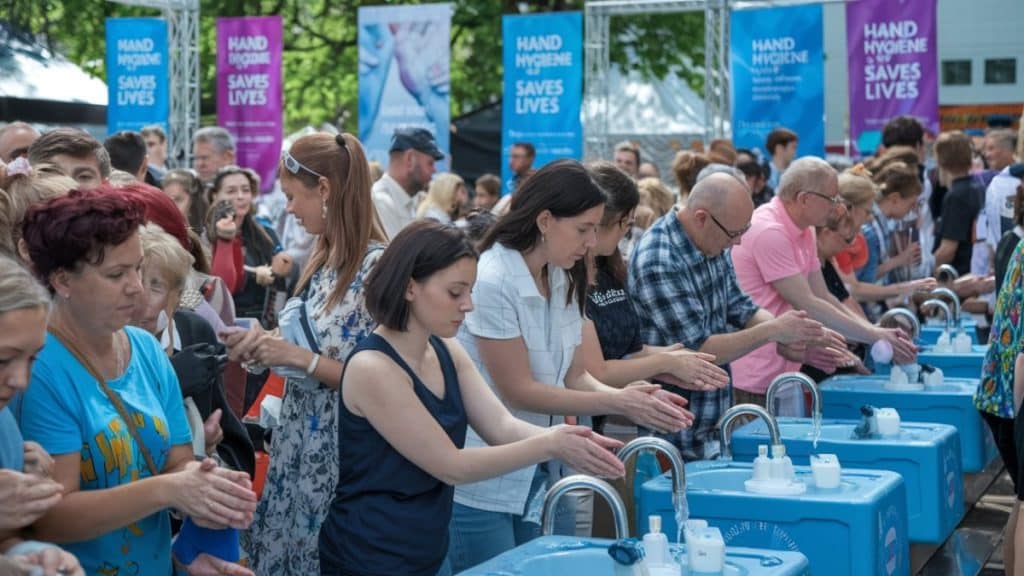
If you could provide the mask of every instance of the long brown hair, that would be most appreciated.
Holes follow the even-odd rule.
[[[372,200],[369,166],[362,146],[356,137],[347,133],[334,136],[322,132],[301,137],[292,146],[289,152],[292,157],[304,166],[322,175],[328,180],[330,191],[326,204],[327,212],[324,232],[320,236],[294,291],[299,294],[309,282],[313,274],[324,265],[339,271],[337,281],[325,304],[325,309],[330,308],[342,300],[359,269],[371,239],[383,243],[387,241]],[[307,187],[316,187],[320,177],[301,169],[293,174],[282,163],[279,169],[282,179],[296,178]]]

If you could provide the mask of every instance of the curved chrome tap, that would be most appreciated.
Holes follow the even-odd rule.
[[[943,281],[943,276],[949,277],[949,281],[954,281],[958,280],[960,276],[956,269],[949,264],[944,264],[939,266],[936,272],[936,277],[939,281]]]
[[[680,499],[685,498],[686,483],[685,474],[685,463],[679,451],[670,443],[663,439],[652,436],[642,436],[631,441],[618,451],[617,457],[626,465],[633,456],[644,450],[654,450],[660,452],[666,456],[670,462],[673,485],[673,504],[677,510]]]
[[[735,405],[726,411],[719,420],[718,426],[721,437],[721,458],[731,460],[731,425],[739,415],[750,415],[762,418],[765,422],[768,428],[771,444],[776,445],[781,444],[781,434],[776,420],[769,412],[762,407],[755,404],[748,403]]]
[[[542,530],[542,535],[551,535],[554,527],[555,507],[560,498],[570,491],[577,489],[587,488],[604,497],[611,509],[616,530],[616,540],[629,537],[628,519],[624,504],[615,488],[605,481],[594,477],[583,475],[571,475],[556,482],[546,493],[541,516]]]
[[[811,392],[812,402],[812,417],[817,418],[821,418],[821,411],[822,401],[820,391],[816,383],[808,376],[800,372],[788,372],[780,375],[773,380],[769,385],[766,391],[766,405],[768,413],[774,417],[775,416],[774,401],[781,388],[785,385],[791,383],[795,383],[800,384]]]
[[[928,300],[921,304],[921,309],[927,312],[930,308],[937,308],[943,312],[945,319],[945,328],[947,333],[952,337],[953,333],[952,314],[949,306],[945,301],[933,298]]]
[[[878,324],[882,327],[896,327],[899,325],[894,321],[898,317],[904,318],[910,322],[912,328],[911,340],[917,340],[920,336],[921,328],[919,320],[913,312],[905,308],[899,307],[890,309],[883,314],[879,320]]]
[[[937,298],[941,296],[949,299],[949,300],[952,305],[953,316],[952,317],[954,324],[959,327],[960,314],[961,310],[961,302],[957,294],[951,289],[944,287],[939,287],[932,290],[929,295],[930,298]]]

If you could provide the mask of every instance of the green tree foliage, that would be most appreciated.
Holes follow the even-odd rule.
[[[215,62],[216,42],[215,17],[281,14],[285,23],[284,88],[286,126],[291,129],[328,122],[351,132],[357,131],[357,11],[363,5],[421,3],[405,0],[200,0],[200,63],[201,109],[205,121],[213,123],[216,105]],[[536,0],[524,3],[513,0],[452,0],[455,7],[452,24],[451,103],[453,117],[501,99],[502,80],[501,18],[505,14],[583,9],[584,0]],[[0,0],[0,17],[36,35],[54,51],[59,52],[100,78],[105,77],[105,17],[158,16],[159,11],[96,0]],[[617,17],[611,20],[611,57],[616,66],[638,70],[650,78],[660,78],[670,73],[678,74],[699,92],[703,85],[703,16],[700,12],[666,16]]]

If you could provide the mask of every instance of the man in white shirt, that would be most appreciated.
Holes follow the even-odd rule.
[[[389,154],[389,163],[387,171],[372,187],[373,202],[388,238],[393,238],[407,225],[415,219],[416,195],[428,187],[435,170],[435,162],[444,158],[444,153],[439,149],[433,136],[428,130],[421,128],[404,127],[395,130]]]

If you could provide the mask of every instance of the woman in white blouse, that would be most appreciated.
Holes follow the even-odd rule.
[[[544,427],[562,423],[565,416],[620,414],[646,427],[665,432],[677,431],[691,423],[692,415],[683,408],[686,400],[644,382],[619,390],[600,383],[583,368],[582,353],[576,353],[582,339],[583,311],[587,286],[584,255],[596,245],[597,228],[602,219],[606,196],[580,163],[567,160],[550,163],[528,179],[516,193],[509,212],[484,236],[473,293],[475,306],[457,335],[490,386],[518,418]],[[539,536],[539,504],[545,486],[562,475],[557,461],[525,468],[495,479],[457,487],[450,536],[449,558],[456,573]],[[484,444],[471,429],[465,445]]]

